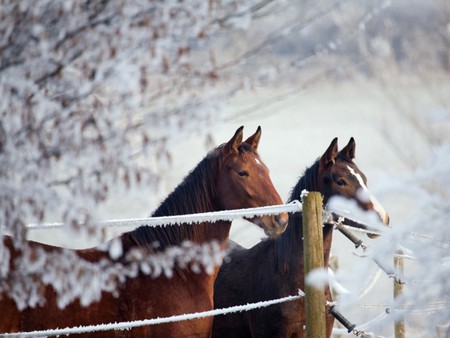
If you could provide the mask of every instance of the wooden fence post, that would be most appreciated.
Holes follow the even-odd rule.
[[[320,193],[316,192],[308,192],[303,198],[302,216],[303,224],[303,236],[305,279],[308,273],[315,269],[324,267],[323,246],[322,204],[322,197]],[[325,295],[324,288],[318,288],[305,283],[306,332],[306,337],[311,338],[322,338],[326,336],[326,318]]]
[[[403,281],[404,265],[403,250],[397,250],[394,259],[394,263],[395,271],[396,275],[400,277]],[[402,318],[395,321],[395,338],[405,338],[405,324],[403,316]],[[394,277],[394,300],[401,295],[403,291],[403,282],[398,280]]]

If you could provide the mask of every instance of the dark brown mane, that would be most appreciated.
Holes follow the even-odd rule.
[[[160,205],[152,214],[153,217],[178,215],[207,212],[217,209],[213,203],[216,199],[216,178],[218,170],[219,156],[219,152],[216,149],[207,155],[185,178],[165,200]],[[127,237],[133,241],[136,245],[154,248],[156,244],[158,250],[162,250],[168,246],[180,244],[183,240],[201,241],[204,228],[202,224],[186,224],[178,226],[152,227],[144,225],[134,230],[123,235],[123,237]]]
[[[294,213],[289,216],[289,222],[285,231],[282,235],[275,239],[275,243],[279,269],[286,270],[289,259],[298,259],[291,257],[295,249],[302,250],[302,248],[293,248],[297,245],[295,240],[291,240],[294,238],[302,238],[303,234],[302,229],[302,213]],[[296,200],[301,200],[301,195],[303,190],[312,191],[317,191],[317,177],[319,169],[319,159],[314,164],[305,170],[302,176],[294,187],[288,200],[288,202]]]
[[[185,178],[165,200],[160,205],[152,214],[153,217],[179,215],[217,211],[219,206],[215,205],[217,198],[217,193],[216,189],[217,185],[216,179],[218,174],[222,145],[221,145],[206,156]],[[123,235],[123,238],[128,238],[136,245],[163,251],[168,246],[178,245],[187,240],[195,242],[200,242],[204,241],[205,225],[201,223],[199,224],[188,224],[159,227],[151,227],[144,225],[134,230]],[[249,144],[243,143],[238,148],[239,153],[250,152],[255,153],[255,151]]]
[[[312,191],[317,191],[317,176],[319,169],[319,159],[314,164],[306,169],[301,177],[297,183],[292,190],[291,194],[288,200],[290,202],[297,199],[300,200],[301,194],[303,190]]]

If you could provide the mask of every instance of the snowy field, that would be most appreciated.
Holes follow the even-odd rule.
[[[214,145],[227,141],[240,125],[244,125],[244,137],[252,134],[260,124],[263,132],[259,148],[260,155],[270,169],[273,181],[284,201],[288,198],[290,191],[307,166],[311,165],[326,149],[334,137],[338,137],[340,147],[345,146],[351,136],[356,140],[356,163],[368,178],[369,187],[390,214],[392,227],[408,220],[415,205],[415,197],[408,195],[393,195],[386,192],[386,177],[390,180],[407,175],[428,158],[432,146],[420,128],[432,129],[432,135],[441,139],[450,138],[450,126],[434,120],[441,108],[425,88],[414,84],[397,86],[394,94],[399,100],[394,104],[377,85],[363,81],[356,81],[348,84],[323,84],[275,102],[269,99],[283,94],[289,88],[263,89],[241,95],[234,99],[229,110],[224,113],[226,122],[216,124],[211,131]],[[117,191],[114,198],[98,212],[101,219],[147,217],[159,203],[205,155],[209,149],[205,144],[205,135],[198,134],[174,144],[172,163],[164,168],[164,184],[160,196],[152,196],[143,189],[129,192]],[[344,314],[352,322],[359,324],[370,321],[384,312],[392,297],[392,279],[378,273],[375,264],[368,262],[362,279],[368,283],[373,280],[375,285],[357,302],[359,306],[349,307]],[[332,250],[332,254],[338,258],[340,276],[354,273],[353,268],[361,264],[361,259],[353,254],[354,246],[339,233],[335,233]],[[248,247],[260,241],[265,234],[252,224],[243,221],[233,224],[231,238]],[[40,230],[30,233],[30,238],[71,247],[83,247],[92,245],[57,232],[47,232]],[[375,327],[372,331],[383,336],[392,336],[393,326]],[[425,333],[407,323],[407,337],[423,337]],[[351,284],[352,277],[341,280],[348,290],[357,288]],[[258,103],[263,103],[262,107],[247,113],[247,109]],[[374,241],[364,237],[365,242],[370,245]],[[450,89],[446,83],[440,90]],[[411,321],[420,321],[420,318],[411,317]]]

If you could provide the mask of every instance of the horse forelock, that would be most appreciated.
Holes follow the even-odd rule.
[[[250,145],[245,142],[243,142],[238,148],[239,153],[241,154],[245,152],[249,152],[255,154],[256,154],[256,150]]]
[[[338,153],[337,158],[338,161],[341,161],[352,164],[352,165],[356,166],[352,159],[348,158],[348,157],[341,153]]]
[[[217,151],[212,151],[195,167],[175,189],[160,205],[151,215],[155,217],[199,213],[213,211],[216,209],[216,205],[217,187],[216,180],[218,173],[219,158]],[[152,228],[144,225],[126,234],[136,245],[162,250],[168,246],[177,245],[186,240],[197,242],[202,240],[205,233],[205,224],[186,224]]]

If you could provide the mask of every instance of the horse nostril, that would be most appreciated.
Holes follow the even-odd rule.
[[[281,214],[275,215],[275,220],[279,225],[284,227],[288,222],[288,215],[287,213],[283,213]]]

